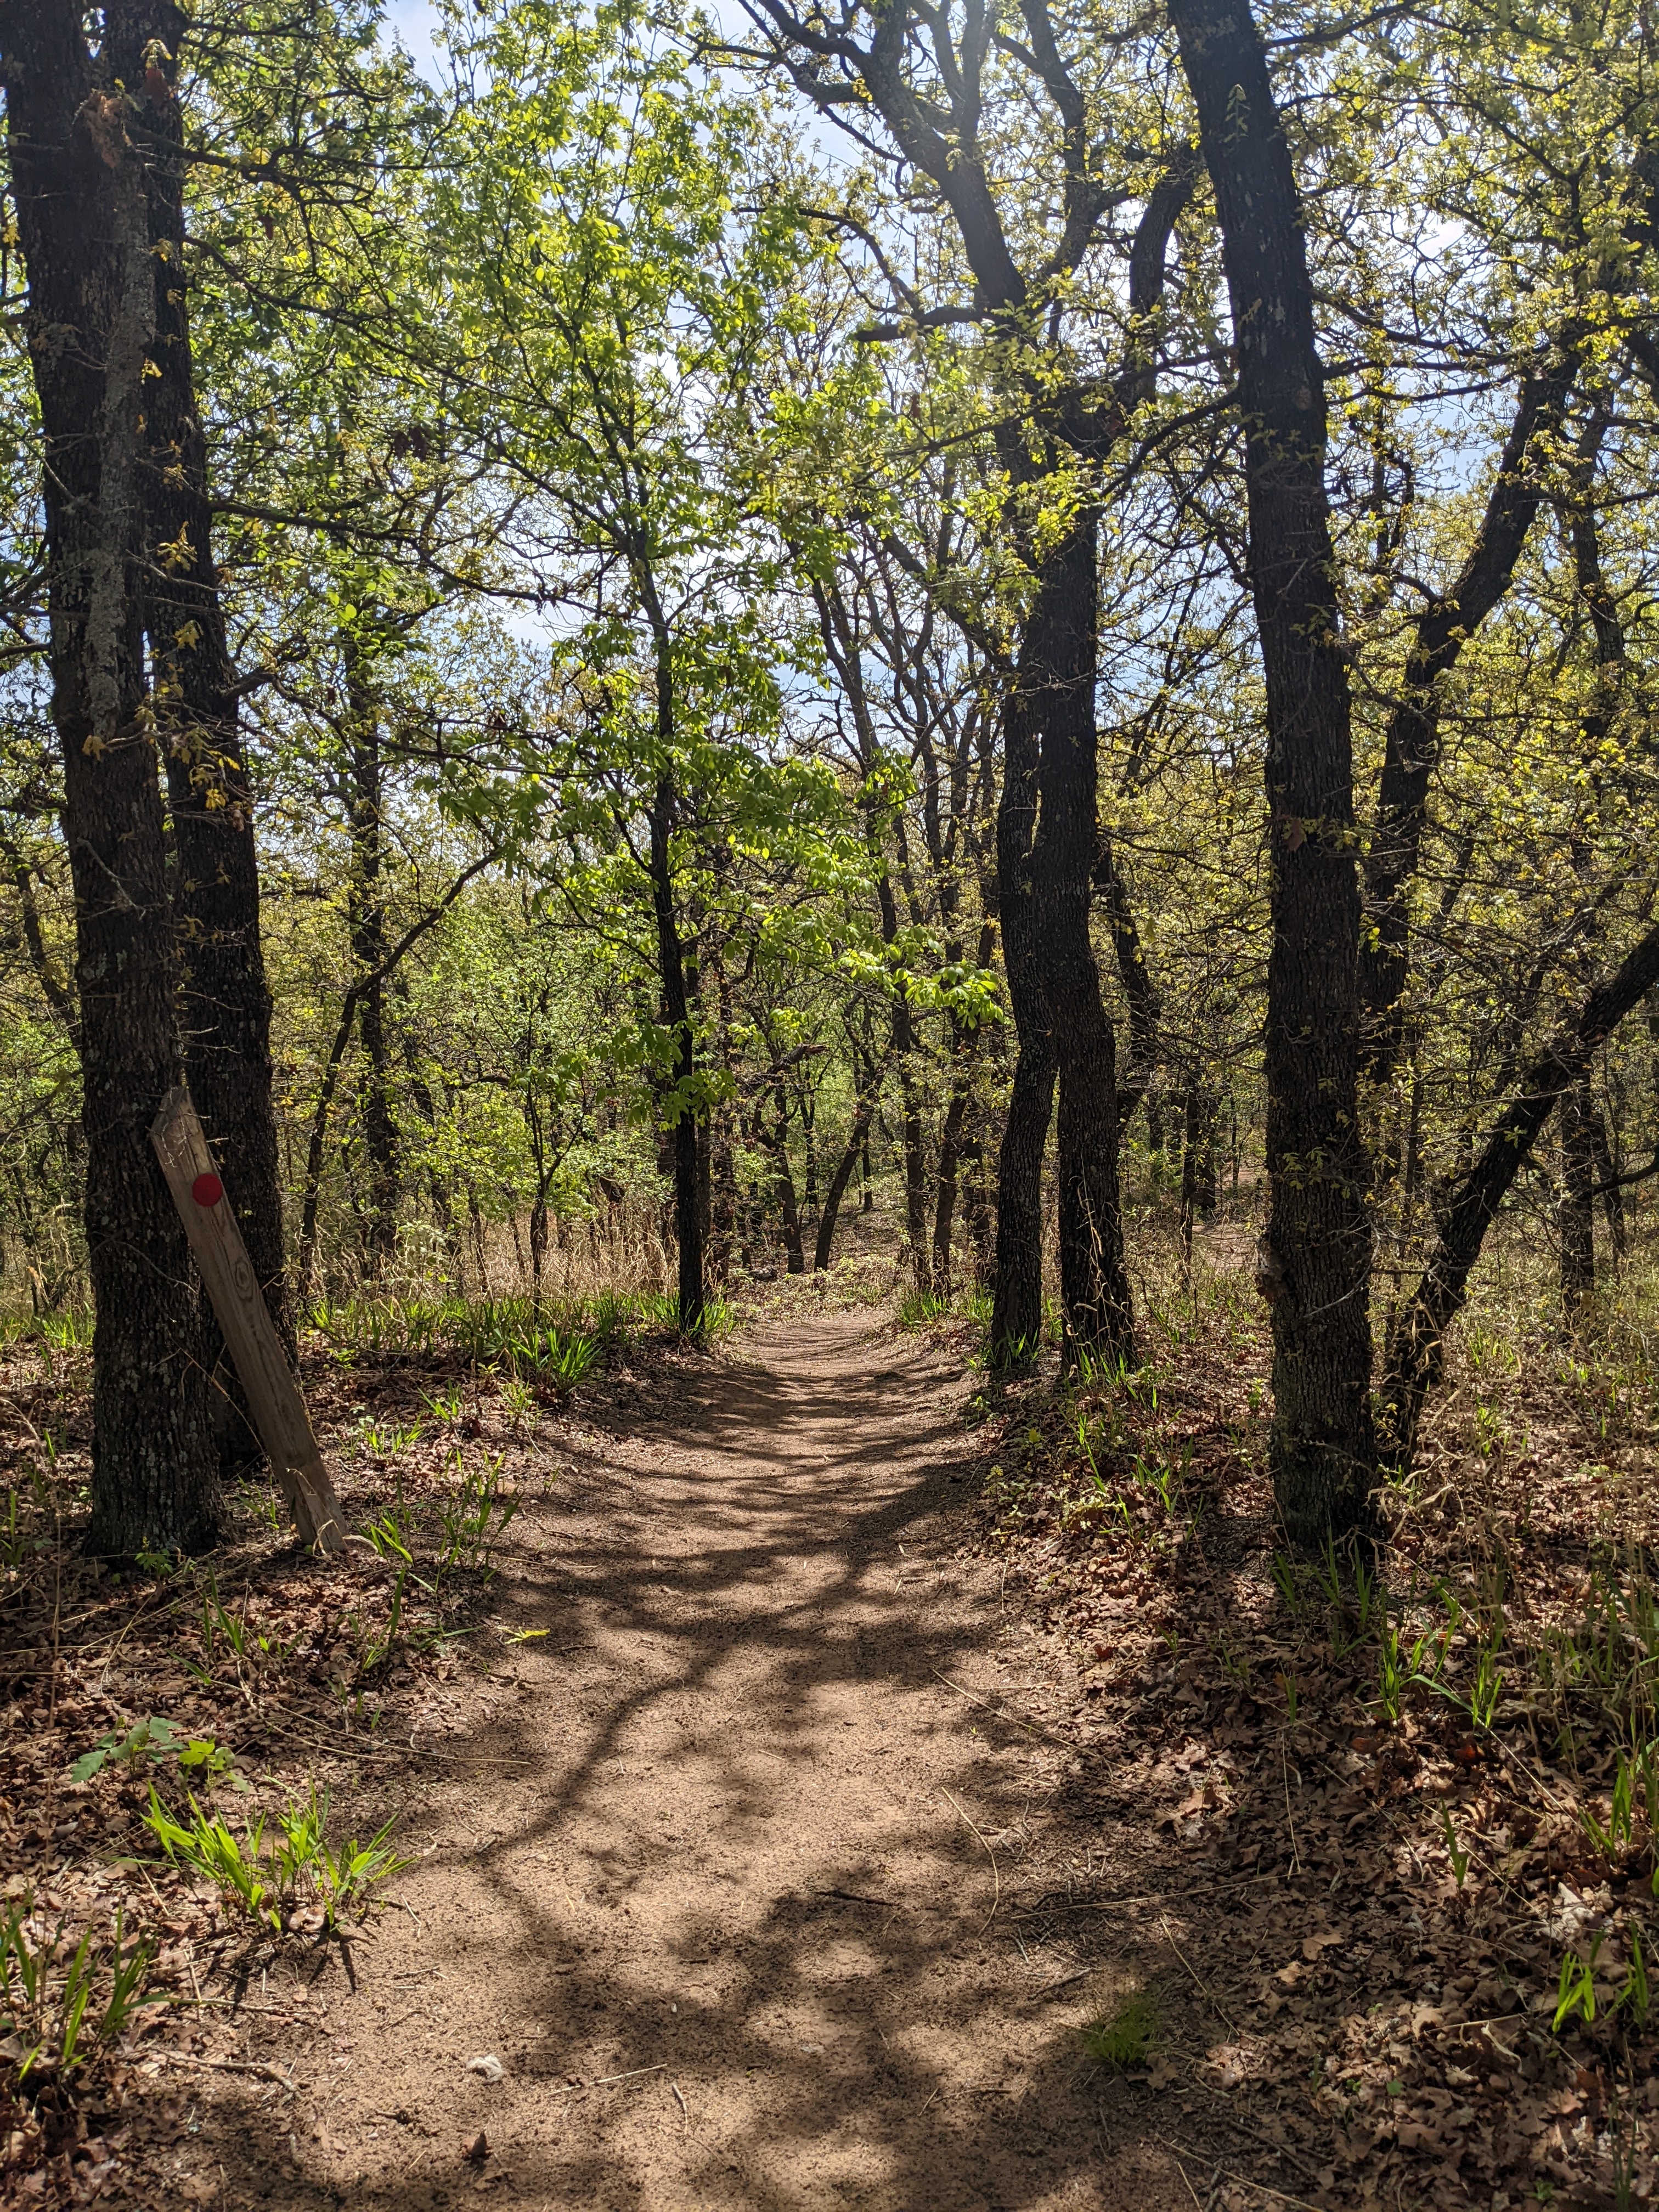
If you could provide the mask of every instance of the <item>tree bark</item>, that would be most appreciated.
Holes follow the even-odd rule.
[[[1039,809],[1031,860],[1043,1004],[1058,1074],[1058,1188],[1060,1275],[1069,1343],[1126,1369],[1134,1359],[1131,1296],[1125,1267],[1119,1189],[1119,1137],[1115,1032],[1104,1007],[1089,928],[1097,848],[1097,526],[1092,509],[1055,550],[1030,622],[1023,658],[1040,670],[1042,738],[1038,773]]]
[[[830,1267],[835,1232],[845,1191],[867,1139],[874,1109],[874,1070],[871,1073],[872,1090],[857,1100],[854,1122],[848,1141],[830,1179],[817,1225],[813,1265],[814,1272],[823,1272]]]
[[[157,723],[163,742],[174,858],[173,903],[180,962],[184,1067],[193,1103],[222,1167],[250,1261],[290,1358],[295,1343],[286,1277],[278,1139],[272,1100],[271,1000],[264,963],[253,806],[240,720],[240,689],[228,641],[214,549],[206,450],[196,393],[185,264],[184,119],[175,86],[187,18],[170,0],[115,0],[105,13],[112,70],[137,95],[135,133],[145,150],[155,337],[144,393],[145,621],[151,653]],[[211,1358],[218,1352],[218,1328],[209,1310],[204,1321]]]
[[[1561,1120],[1562,1186],[1558,1208],[1560,1287],[1564,1320],[1570,1329],[1581,1325],[1594,1298],[1595,1282],[1594,1224],[1594,1192],[1595,1179],[1589,1079],[1585,1075],[1569,1085],[1562,1098]]]
[[[360,1115],[368,1163],[366,1272],[377,1277],[395,1256],[399,1187],[397,1127],[391,1100],[391,1060],[386,1024],[387,929],[385,882],[384,773],[380,707],[362,641],[349,634],[343,640],[349,744],[348,925],[354,971],[358,983],[357,1029],[367,1073],[362,1086]]]
[[[777,1194],[786,1250],[787,1271],[793,1275],[805,1272],[805,1248],[799,1204],[788,1155],[787,1139],[788,1103],[786,1086],[781,1078],[775,1086],[774,1095],[777,1117],[775,1129],[769,1139],[763,1138],[775,1156]],[[757,1134],[762,1131],[762,1116],[757,1108],[756,1120]]]
[[[994,1310],[990,1343],[992,1364],[1006,1371],[1034,1360],[1041,1343],[1042,1323],[1042,1170],[1056,1079],[1054,1061],[1047,1033],[1040,1031],[1019,1045],[1000,1154]]]
[[[134,106],[85,45],[83,10],[65,0],[14,9],[1,55],[14,198],[28,284],[27,347],[43,419],[52,718],[65,764],[64,824],[76,909],[76,969],[86,1145],[85,1221],[95,1314],[91,1547],[106,1554],[205,1549],[217,1539],[222,1511],[201,1358],[199,1291],[182,1227],[148,1136],[164,1094],[179,1080],[175,963],[159,775],[144,683],[141,572],[144,529],[141,419],[157,339],[144,162],[129,128]]]
[[[670,1110],[673,1155],[674,1217],[678,1249],[678,1314],[680,1330],[688,1336],[701,1337],[706,1324],[702,1218],[699,1198],[697,1116],[693,1090],[696,1076],[696,1044],[684,949],[675,910],[670,842],[677,798],[672,773],[665,767],[659,775],[650,815],[650,877],[661,975],[665,1022],[675,1039],[674,1097]],[[673,733],[672,690],[665,647],[659,647],[658,686],[659,737],[665,760]]]
[[[1040,731],[1030,696],[1015,676],[1002,700],[1003,783],[997,817],[996,907],[1018,1049],[1006,1121],[999,1155],[995,1269],[988,1354],[994,1370],[1009,1370],[1034,1358],[1041,1340],[1042,1321],[1042,1174],[1055,1083],[1055,1060],[1042,994],[1032,858],[1037,817]]]
[[[1245,0],[1171,0],[1171,10],[1216,200],[1231,307],[1245,441],[1250,576],[1267,690],[1273,929],[1265,1047],[1270,1208],[1261,1279],[1271,1299],[1275,1403],[1271,1455],[1278,1510],[1291,1542],[1310,1548],[1375,1529],[1376,1453],[1369,1395],[1370,1237],[1358,1107],[1359,884],[1356,865],[1349,690],[1341,647],[1324,465],[1328,428],[1300,203],[1256,26]]]

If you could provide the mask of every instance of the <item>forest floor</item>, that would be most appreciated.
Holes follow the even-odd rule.
[[[1598,1859],[1558,1806],[1568,1780],[1447,1695],[1376,1700],[1368,1635],[1277,1578],[1261,1455],[1237,1404],[1260,1362],[1220,1305],[1181,1353],[1184,1382],[1141,1391],[1132,1429],[1041,1375],[1010,1393],[987,1389],[962,1324],[921,1329],[789,1285],[710,1354],[640,1342],[574,1395],[528,1412],[476,1375],[445,1396],[433,1361],[315,1362],[307,1384],[355,1518],[439,1488],[456,1455],[485,1449],[514,1510],[494,1558],[416,1627],[385,1559],[317,1565],[252,1527],[214,1565],[147,1583],[36,1577],[33,1631],[9,1650],[7,1896],[77,1927],[120,1901],[166,1942],[155,1971],[173,1998],[79,2084],[23,2085],[0,2183],[7,2203],[277,2207],[713,2207],[927,2212],[1603,2204],[1645,2200],[1653,2185],[1654,2066],[1626,1988],[1648,1841]],[[216,1793],[232,1822],[322,1784],[359,1834],[391,1818],[408,1864],[362,1923],[264,1933],[158,1855],[140,1820],[152,1777],[183,1802],[163,1747],[73,1782],[68,1762],[148,1714],[234,1752],[247,1796]],[[1601,2027],[1556,2019],[1559,1960],[1593,1917],[1603,1929]],[[1563,1568],[1537,1474],[1516,1462],[1546,1551]],[[52,1410],[14,1375],[10,1412],[35,1431]],[[1432,1567],[1420,1530],[1401,1532],[1401,1571]]]

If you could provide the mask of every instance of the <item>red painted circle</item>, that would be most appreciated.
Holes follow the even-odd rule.
[[[210,1209],[219,1202],[223,1194],[223,1187],[220,1176],[209,1171],[199,1176],[192,1182],[191,1194],[196,1204]]]

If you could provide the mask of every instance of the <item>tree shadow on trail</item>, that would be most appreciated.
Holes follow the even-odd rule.
[[[386,1923],[361,1994],[336,1998],[350,2063],[316,2069],[301,2106],[321,2115],[273,2158],[268,2118],[234,2094],[220,2099],[211,2130],[247,2202],[439,2207],[482,2198],[536,2206],[881,2207],[901,2212],[1173,2206],[1188,2200],[1178,2171],[1079,2046],[1076,2008],[1111,1992],[1113,1965],[1060,2006],[1040,1999],[1056,1969],[995,1917],[1000,1870],[1036,1785],[1030,1733],[978,1710],[939,1681],[980,1668],[1001,1632],[995,1573],[957,1561],[951,1478],[965,1443],[936,1355],[824,1322],[762,1344],[772,1361],[703,1366],[672,1377],[673,1436],[633,1419],[562,1447],[563,1490],[522,1510],[495,1615],[505,1632],[550,1632],[516,1648],[516,1701],[471,1737],[474,1773],[418,1784],[406,1827],[428,1820],[441,1842],[404,1886],[411,1923]],[[406,2018],[393,1976],[438,1969]],[[507,2069],[494,2087],[464,2069],[486,2051]],[[489,2146],[481,2166],[460,2155],[481,2129]]]

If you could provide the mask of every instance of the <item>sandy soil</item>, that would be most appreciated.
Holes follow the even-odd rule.
[[[962,1379],[945,1356],[854,1315],[773,1325],[657,1400],[665,1416],[578,1434],[552,1499],[520,1517],[532,1547],[503,1595],[508,1628],[549,1632],[514,1647],[514,1672],[422,1716],[459,1765],[411,1798],[401,1832],[427,1855],[396,1888],[409,1907],[355,1949],[356,1990],[329,1976],[308,2042],[247,2045],[313,2088],[291,2102],[273,2088],[227,2183],[266,2203],[435,2206],[486,2197],[529,2207],[891,2208],[891,2212],[1188,2205],[1192,2194],[1129,2098],[1080,2056],[1077,2026],[1112,1995],[1109,1964],[1078,1990],[1046,1990],[1066,1962],[1026,1950],[1000,1886],[1009,1858],[1027,1850],[1066,1754],[972,1703],[1031,1680],[1030,1632],[1003,1617],[996,1568],[959,1554]],[[505,2070],[497,2082],[466,2068],[488,2056]]]

